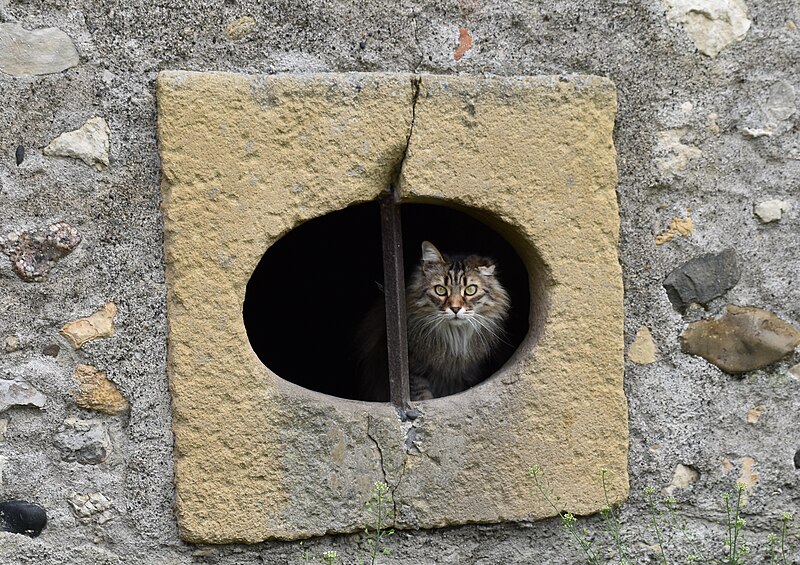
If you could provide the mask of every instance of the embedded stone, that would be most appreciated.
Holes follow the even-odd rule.
[[[800,330],[783,321],[771,312],[756,308],[728,305],[726,313],[719,319],[702,320],[689,324],[680,339],[682,351],[689,354],[701,356],[727,373],[734,374],[757,369],[768,365],[791,353],[800,342]]]
[[[757,405],[747,411],[746,416],[746,421],[750,424],[754,424],[758,422],[761,416],[766,409],[766,406],[762,404],[763,405]]]
[[[57,73],[79,64],[79,55],[71,38],[64,32],[57,28],[44,28],[33,30],[26,30],[17,23],[0,23],[0,71],[13,76],[25,76]]]
[[[755,469],[756,465],[756,461],[753,457],[745,456],[740,459],[741,471],[736,483],[745,487],[742,496],[742,504],[746,504],[749,496],[752,492],[760,478],[760,474]]]
[[[5,338],[4,345],[4,349],[6,353],[10,353],[15,352],[21,349],[21,345],[19,339],[16,335],[10,335]]]
[[[798,363],[790,368],[788,371],[788,375],[793,378],[799,380],[800,380],[800,363]]]
[[[376,480],[388,483],[397,513],[392,528],[423,528],[544,518],[556,514],[544,501],[530,498],[530,485],[520,480],[520,461],[545,467],[571,512],[582,515],[600,511],[606,503],[597,469],[609,467],[609,503],[618,505],[628,494],[628,426],[624,389],[623,287],[617,252],[619,225],[613,133],[617,94],[611,81],[592,76],[496,77],[346,73],[254,76],[169,71],[160,74],[156,83],[163,196],[169,339],[168,369],[174,410],[176,511],[181,538],[194,543],[239,543],[364,531],[365,506]],[[314,394],[284,380],[257,359],[242,329],[242,299],[254,268],[277,239],[303,223],[356,203],[376,200],[397,176],[397,163],[402,163],[398,185],[402,201],[433,202],[477,210],[512,227],[525,260],[548,265],[548,287],[532,280],[533,295],[550,309],[534,330],[543,339],[523,346],[496,376],[461,394],[415,405],[420,415],[411,422],[387,403],[365,403]]]
[[[690,161],[702,156],[702,151],[698,148],[694,146],[682,143],[681,140],[688,132],[687,128],[679,128],[670,130],[659,132],[658,137],[658,144],[656,148],[656,153],[662,156],[655,158],[656,165],[661,172],[680,175],[688,168]]]
[[[9,500],[0,502],[0,531],[21,534],[31,537],[37,537],[47,524],[47,517],[46,510],[39,505],[19,500]]]
[[[47,397],[27,382],[14,380],[0,380],[0,413],[5,411],[14,406],[23,406],[30,405],[38,408],[42,408],[46,401]]]
[[[672,218],[669,225],[666,230],[655,235],[655,241],[656,245],[662,245],[670,241],[676,237],[687,237],[691,235],[693,231],[693,222],[691,216],[691,212],[687,210],[687,218],[673,217]]]
[[[459,33],[458,44],[455,51],[454,56],[455,61],[460,61],[464,56],[473,46],[473,39],[466,27],[459,27]]]
[[[12,269],[16,275],[26,282],[40,282],[44,280],[50,271],[59,260],[73,251],[81,243],[81,237],[77,230],[65,222],[57,222],[40,231],[19,233],[11,232],[0,238],[0,249],[10,258]]]
[[[675,491],[679,489],[685,489],[700,479],[700,474],[694,467],[682,464],[678,464],[675,468],[671,482],[664,490],[665,494],[668,496],[672,496]]]
[[[85,494],[73,493],[68,497],[68,501],[76,518],[83,524],[97,523],[101,525],[113,519],[113,502],[100,492]]]
[[[754,213],[762,223],[768,223],[778,221],[780,221],[784,212],[788,210],[789,207],[788,203],[777,199],[773,199],[756,204],[754,208]]]
[[[752,128],[746,127],[742,129],[742,133],[745,138],[752,139],[757,139],[761,137],[771,137],[776,133],[772,127]]]
[[[99,117],[91,117],[80,129],[63,133],[46,146],[43,151],[44,155],[76,158],[99,171],[107,169],[109,165],[110,131],[105,120]]]
[[[681,24],[700,52],[713,58],[720,52],[728,46],[744,39],[752,23],[748,18],[748,10],[744,0],[662,0],[662,4],[667,11],[667,20]]]
[[[60,348],[57,344],[49,344],[42,349],[42,353],[43,355],[55,358],[59,356]]]
[[[91,340],[99,338],[110,337],[115,334],[114,320],[117,313],[117,307],[114,303],[110,302],[104,305],[101,309],[90,316],[86,318],[82,318],[66,324],[61,328],[60,333],[67,338],[75,349],[79,349],[82,345]]]
[[[76,367],[74,377],[80,384],[80,390],[75,399],[76,404],[82,408],[94,410],[111,415],[115,415],[125,412],[129,409],[129,404],[126,398],[120,393],[115,384],[108,379],[105,373],[92,366],[80,364]]]
[[[646,326],[642,326],[637,332],[634,340],[630,346],[628,352],[628,356],[629,360],[635,363],[644,365],[652,363],[657,360],[657,349],[650,330]]]
[[[694,303],[704,305],[728,291],[738,283],[741,274],[737,261],[737,256],[734,249],[728,248],[717,254],[705,254],[692,259],[674,270],[667,276],[663,284],[672,305],[679,311],[684,311],[690,305]]]
[[[256,20],[252,17],[248,16],[244,16],[229,23],[225,26],[225,33],[228,38],[232,40],[239,40],[256,30],[257,24]]]
[[[788,120],[796,110],[796,94],[794,88],[790,83],[781,80],[776,82],[770,87],[769,94],[765,107],[766,111],[773,120],[778,121]]]
[[[61,458],[65,461],[76,461],[82,464],[98,464],[107,460],[112,451],[112,443],[107,431],[101,422],[97,420],[83,420],[75,418],[67,418],[54,436],[54,445],[59,450]]]

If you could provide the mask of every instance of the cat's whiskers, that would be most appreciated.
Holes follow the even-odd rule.
[[[479,326],[480,324],[479,320],[473,316],[471,316],[466,318],[469,324],[474,328],[474,332],[479,338],[487,347],[491,347],[491,345],[481,331]]]

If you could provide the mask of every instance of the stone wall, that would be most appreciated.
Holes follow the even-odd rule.
[[[797,247],[800,242],[800,119],[796,93],[800,87],[800,8],[795,1],[703,0],[548,2],[307,2],[109,3],[0,0],[0,312],[0,501],[20,500],[38,504],[49,521],[38,537],[0,533],[0,563],[281,563],[301,560],[299,543],[267,542],[254,545],[198,546],[180,541],[174,512],[172,415],[166,368],[166,295],[155,86],[157,72],[170,69],[256,73],[354,71],[528,75],[592,74],[608,77],[617,87],[616,145],[621,226],[619,250],[625,286],[626,395],[628,403],[630,496],[620,513],[637,562],[656,559],[656,541],[647,528],[645,486],[673,496],[708,554],[723,550],[721,495],[739,481],[745,486],[748,544],[754,557],[765,554],[767,533],[778,528],[781,512],[800,506],[800,356],[795,350],[800,311]],[[386,563],[571,563],[578,560],[557,520],[535,521],[395,533]],[[359,534],[309,539],[304,546],[317,556],[329,548],[351,557],[365,546]],[[14,528],[13,505],[4,505],[6,528]],[[800,544],[794,531],[792,559],[800,559]],[[597,517],[585,519],[590,532],[599,532]],[[518,481],[529,480],[522,464]]]

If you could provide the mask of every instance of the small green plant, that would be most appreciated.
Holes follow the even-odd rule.
[[[687,562],[691,564],[702,563],[709,563],[709,561],[704,555],[697,545],[696,536],[694,533],[689,531],[686,519],[677,517],[677,501],[672,497],[667,497],[662,503],[667,512],[667,523],[674,531],[679,533],[689,548],[689,553],[687,557]]]
[[[726,554],[725,565],[742,565],[744,562],[744,557],[748,554],[749,550],[745,542],[744,531],[746,521],[740,516],[744,506],[742,498],[745,488],[743,484],[737,484],[736,491],[736,498],[735,503],[731,504],[731,497],[729,493],[724,493],[723,496],[727,519],[727,532],[725,540]]]
[[[643,491],[649,514],[648,525],[654,535],[659,555],[658,562],[662,565],[671,565],[670,553],[682,549],[687,555],[686,562],[691,564],[702,563],[708,565],[744,565],[750,550],[745,540],[746,520],[741,516],[745,507],[744,485],[737,484],[735,494],[725,493],[722,497],[726,514],[723,559],[708,559],[699,548],[694,533],[688,531],[686,520],[678,517],[676,509],[678,505],[673,497],[658,501],[654,488],[648,487]],[[601,563],[600,554],[616,553],[619,565],[632,565],[632,552],[622,535],[622,527],[618,511],[610,503],[608,495],[607,469],[601,469],[601,478],[606,505],[600,511],[604,527],[611,540],[610,547],[598,550],[592,543],[586,529],[579,528],[576,517],[559,506],[560,498],[554,495],[549,483],[540,467],[532,466],[529,473],[539,494],[559,516],[563,527],[569,534],[586,564],[593,565]],[[781,526],[779,534],[772,533],[767,537],[769,565],[791,565],[787,540],[790,522],[794,519],[792,513],[784,512],[781,517]],[[682,548],[674,543],[678,538],[685,544]],[[667,537],[667,532],[672,532],[672,537]],[[668,552],[668,546],[673,548]]]
[[[659,524],[662,514],[658,507],[655,495],[655,490],[651,487],[645,487],[644,492],[650,514],[650,525],[653,529],[659,550],[660,562],[665,565],[669,565],[666,548],[665,541],[662,534],[662,529]]]
[[[793,515],[789,512],[784,512],[781,517],[781,530],[779,536],[773,533],[769,534],[768,539],[768,544],[770,559],[770,565],[788,565],[786,550],[786,537],[789,524],[793,519]]]
[[[601,514],[603,518],[606,530],[610,536],[614,547],[619,557],[620,565],[631,565],[629,554],[630,552],[628,547],[624,542],[621,535],[621,524],[618,513],[609,500],[607,480],[608,469],[604,467],[601,470],[601,478],[604,496],[605,505],[601,510]]]
[[[590,565],[599,565],[601,561],[591,542],[588,538],[588,532],[584,529],[580,532],[576,526],[577,520],[573,514],[563,511],[557,504],[561,499],[553,494],[549,482],[540,467],[533,465],[529,471],[529,475],[533,479],[535,488],[547,503],[560,517],[562,526],[570,535],[570,536],[577,545],[582,553],[586,563]]]
[[[300,560],[303,565],[308,565],[312,562],[312,558],[310,552],[305,546],[304,542],[301,541],[300,544],[301,551]]]
[[[322,560],[325,565],[335,565],[336,561],[338,558],[338,552],[331,550],[325,552],[322,556]]]
[[[374,486],[371,498],[366,503],[366,507],[369,517],[365,531],[366,541],[369,551],[368,561],[364,561],[359,557],[351,563],[359,565],[376,565],[378,555],[387,555],[391,552],[385,545],[385,539],[394,534],[394,530],[388,527],[394,519],[393,500],[391,492],[387,484],[383,482],[377,482]],[[326,551],[318,558],[313,557],[309,550],[300,542],[301,553],[300,560],[303,565],[307,565],[320,562],[325,565],[335,565],[339,563],[346,563],[345,558],[341,558],[335,550]]]
[[[375,565],[378,555],[388,555],[390,550],[385,547],[385,539],[394,534],[394,530],[387,527],[394,519],[393,502],[391,493],[387,484],[383,482],[375,482],[372,498],[366,504],[370,519],[365,530],[369,552],[369,565]]]

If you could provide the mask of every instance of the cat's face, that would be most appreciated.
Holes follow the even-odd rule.
[[[506,317],[509,304],[507,294],[495,276],[495,266],[491,260],[476,256],[469,256],[462,260],[449,261],[444,258],[434,245],[426,241],[422,245],[421,277],[416,281],[416,306],[425,308],[432,316],[438,317],[441,321],[456,324],[473,324],[488,317],[494,321],[498,321]]]

